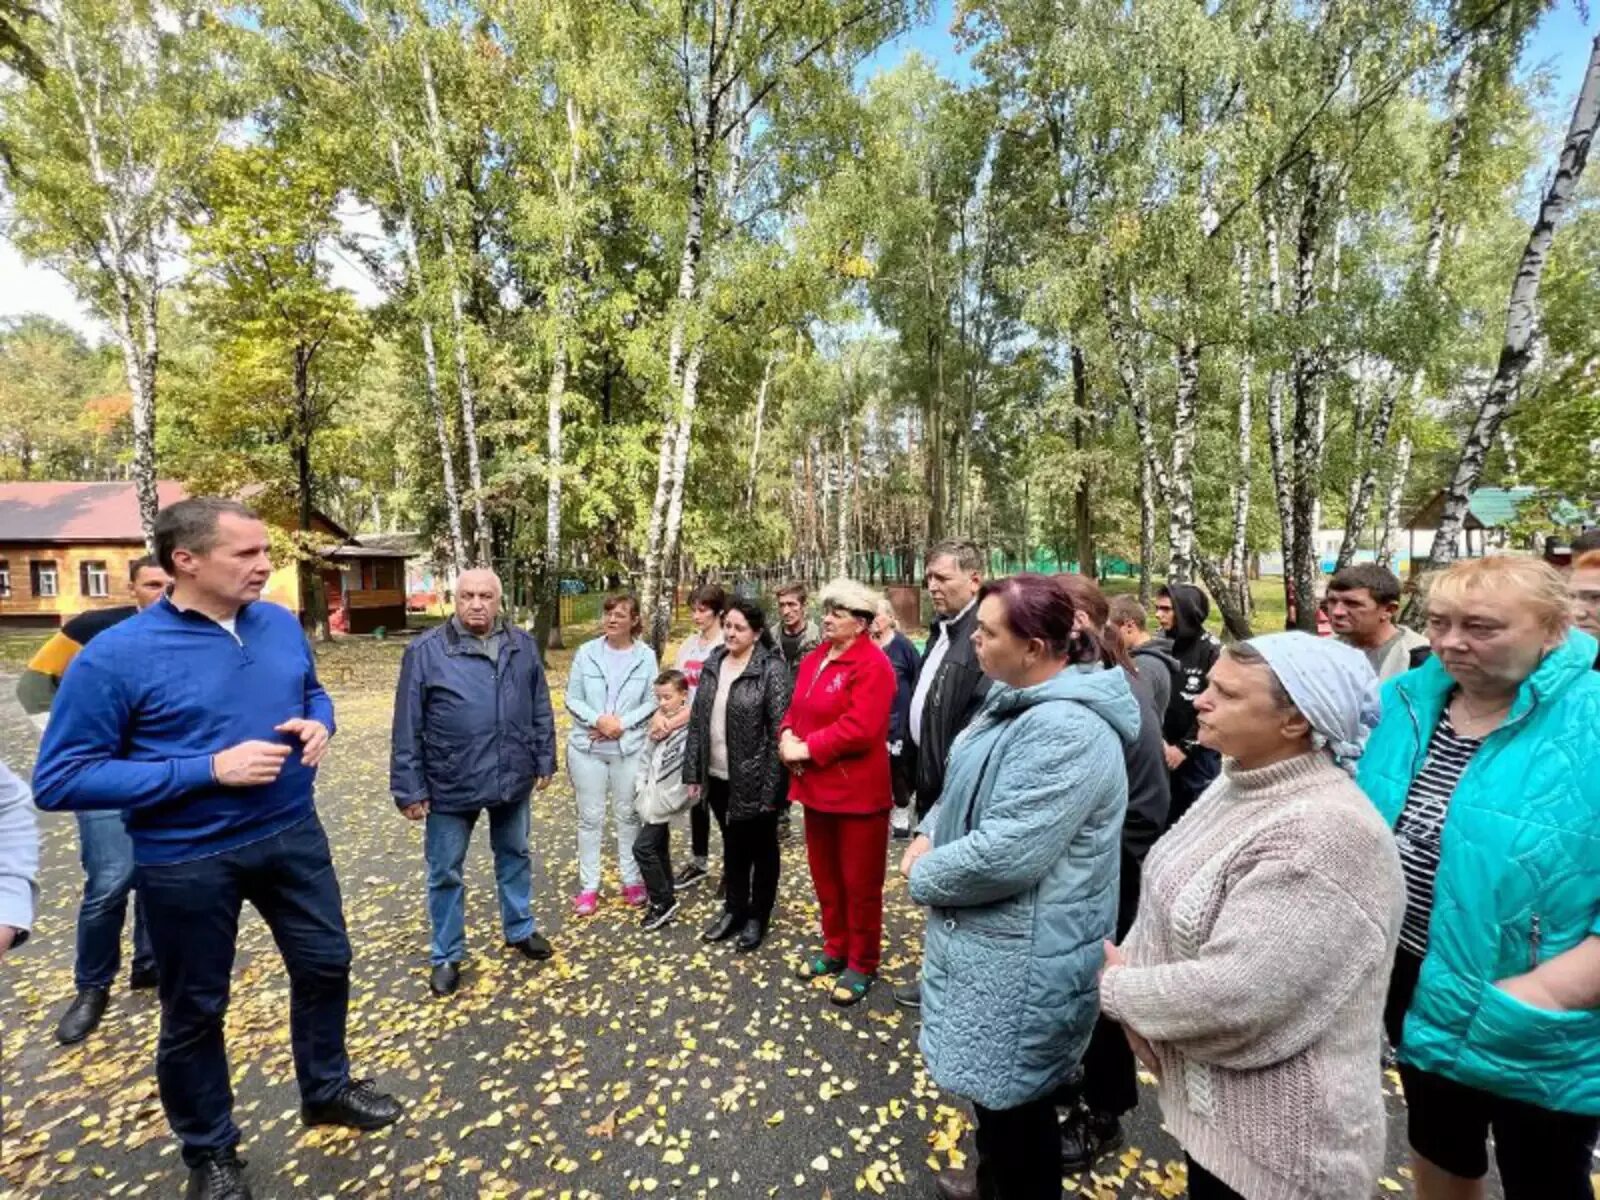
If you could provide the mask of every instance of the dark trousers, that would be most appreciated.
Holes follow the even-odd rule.
[[[728,781],[708,778],[700,799],[690,810],[691,852],[695,860],[706,860],[709,856],[710,827],[713,814],[719,829],[726,837],[726,816]],[[716,803],[720,796],[720,809]]]
[[[1193,805],[1220,773],[1221,757],[1217,751],[1201,746],[1196,746],[1188,750],[1185,762],[1169,774],[1170,794],[1169,827],[1177,822]]]
[[[1408,1140],[1413,1152],[1450,1174],[1475,1180],[1487,1175],[1490,1135],[1505,1200],[1590,1200],[1592,1194],[1593,1151],[1600,1136],[1600,1118],[1554,1111],[1497,1095],[1416,1068],[1402,1061],[1399,1070],[1407,1106]],[[1384,1015],[1391,1043],[1400,1048],[1404,1020],[1420,976],[1423,958],[1403,948],[1398,951]]]
[[[1120,1024],[1101,1014],[1097,1019],[1083,1061],[1082,1101],[1090,1111],[1103,1116],[1122,1116],[1138,1107],[1137,1062]],[[1138,909],[1142,868],[1140,862],[1124,849],[1122,853],[1116,940],[1120,943],[1131,929]]]
[[[724,866],[726,885],[725,910],[741,921],[755,919],[765,927],[769,922],[776,899],[780,867],[780,854],[777,829],[777,814],[773,812],[746,819],[731,821],[724,826]]]
[[[977,1180],[980,1200],[1062,1200],[1061,1144],[1053,1094],[1010,1109],[994,1110],[975,1104],[977,1164]]]
[[[314,1104],[331,1099],[350,1081],[345,1039],[351,956],[340,895],[326,836],[314,815],[277,834],[234,851],[180,864],[139,867],[137,887],[144,897],[159,974],[162,1015],[156,1070],[163,1106],[189,1166],[238,1143],[240,1135],[231,1115],[233,1098],[223,1033],[242,904],[250,901],[268,924],[290,976],[290,1038],[302,1101]]]
[[[1243,1196],[1226,1185],[1186,1154],[1188,1189],[1189,1200],[1244,1200]]]
[[[671,827],[669,821],[656,824],[642,824],[633,847],[633,855],[640,869],[652,906],[665,909],[671,907],[675,900],[675,890],[670,861],[670,841]]]

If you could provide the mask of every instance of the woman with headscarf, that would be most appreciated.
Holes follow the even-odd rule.
[[[823,642],[801,661],[790,706],[781,727],[778,755],[790,772],[789,797],[804,806],[808,863],[821,911],[823,949],[807,958],[797,972],[803,979],[838,975],[830,997],[839,1007],[854,1005],[867,996],[881,957],[883,893],[891,800],[890,759],[887,740],[896,687],[893,667],[869,634],[878,608],[879,595],[859,582],[844,579],[832,582],[822,591]]]
[[[1380,1074],[1381,1016],[1405,898],[1400,864],[1390,831],[1348,773],[1376,716],[1376,679],[1364,654],[1334,641],[1292,631],[1230,645],[1195,703],[1200,742],[1224,756],[1223,774],[1155,846],[1146,860],[1138,918],[1121,948],[1109,945],[1099,990],[1104,1013],[1121,1023],[1137,1054],[1159,1078],[1162,1116],[1189,1159],[1189,1195],[1196,1200],[1366,1200],[1382,1165],[1387,1132]]]

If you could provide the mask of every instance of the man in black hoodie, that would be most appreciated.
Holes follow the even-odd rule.
[[[1191,585],[1177,584],[1159,589],[1156,607],[1158,622],[1172,643],[1171,654],[1177,660],[1181,674],[1163,720],[1163,737],[1166,744],[1166,760],[1171,773],[1171,823],[1175,825],[1220,772],[1220,754],[1198,743],[1194,701],[1208,685],[1209,674],[1221,652],[1221,643],[1204,629],[1204,622],[1209,613],[1209,602],[1204,592]]]

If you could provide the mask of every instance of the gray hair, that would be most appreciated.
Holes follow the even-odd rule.
[[[962,539],[945,539],[934,544],[927,551],[925,562],[929,564],[942,557],[950,557],[962,571],[980,573],[984,566],[982,553],[973,542]]]
[[[202,555],[210,551],[218,541],[217,530],[220,518],[227,514],[258,521],[259,515],[238,501],[219,497],[201,496],[179,501],[161,510],[157,515],[154,526],[155,553],[160,565],[169,575],[176,576],[174,552],[180,548]]]

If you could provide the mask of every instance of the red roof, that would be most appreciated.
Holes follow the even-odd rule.
[[[132,482],[0,482],[0,542],[71,542],[143,544],[144,539],[140,521],[135,486]],[[164,507],[187,497],[186,489],[178,481],[159,481],[158,490],[159,505]]]

